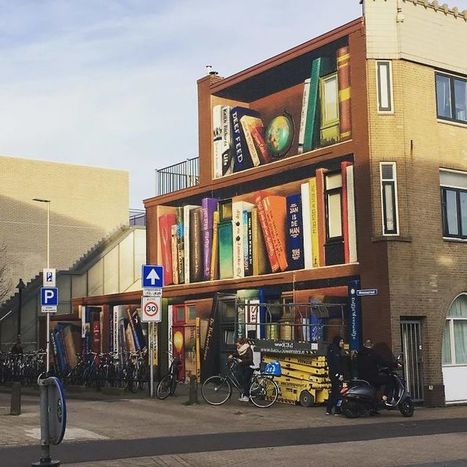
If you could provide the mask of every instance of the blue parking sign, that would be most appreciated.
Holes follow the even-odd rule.
[[[54,287],[41,287],[41,308],[42,312],[56,312],[58,304],[58,288]]]
[[[164,276],[163,266],[155,265],[143,265],[142,270],[142,288],[163,288],[164,284],[163,282]]]

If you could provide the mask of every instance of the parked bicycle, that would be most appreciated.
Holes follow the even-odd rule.
[[[180,368],[182,363],[179,355],[176,355],[173,359],[170,365],[168,373],[161,379],[156,388],[156,397],[161,400],[166,399],[170,395],[174,395],[178,381],[178,376]]]
[[[232,395],[234,386],[241,394],[242,390],[242,386],[237,377],[236,370],[238,364],[235,359],[227,362],[226,366],[221,375],[212,376],[205,380],[201,388],[201,393],[204,400],[211,405],[221,405],[228,401]],[[279,393],[279,388],[277,384],[274,380],[274,376],[280,376],[280,365],[279,368],[279,374],[277,371],[273,372],[268,371],[267,365],[263,365],[256,369],[252,377],[248,395],[249,399],[256,407],[263,408],[271,407],[277,400]]]

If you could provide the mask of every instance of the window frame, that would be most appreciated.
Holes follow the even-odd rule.
[[[441,210],[442,232],[443,239],[452,240],[467,241],[467,225],[463,232],[462,215],[461,193],[467,194],[467,173],[465,172],[444,169],[440,169],[440,192]],[[446,198],[447,192],[451,192],[455,193],[456,205],[456,215],[458,234],[451,234],[448,230],[448,215]],[[449,172],[465,176],[466,182],[466,186],[453,185],[441,180],[442,173],[449,173]]]
[[[377,105],[377,109],[378,113],[385,114],[394,114],[393,87],[392,61],[388,60],[378,60],[376,63],[376,69]],[[386,80],[386,84],[385,89],[383,89],[382,80],[382,72],[383,68],[386,68],[385,74]],[[382,101],[384,96],[388,103],[387,107],[383,107]]]
[[[380,188],[381,204],[382,226],[382,232],[383,236],[399,236],[399,218],[398,201],[397,178],[397,171],[396,162],[380,162]],[[385,190],[386,186],[391,188],[391,198],[394,215],[393,221],[395,225],[395,229],[388,229],[388,217],[386,201]],[[383,166],[392,166],[393,177],[390,179],[383,179]]]
[[[326,243],[338,242],[343,240],[343,230],[344,232],[343,223],[343,185],[342,174],[337,171],[325,173],[324,190],[325,213],[326,239]],[[340,205],[340,235],[331,237],[329,232],[331,231],[330,226],[331,219],[329,205],[329,197],[339,195]],[[339,186],[332,188],[328,188],[328,178],[337,175],[341,175],[341,182]]]
[[[456,117],[456,103],[455,82],[456,80],[464,82],[467,89],[467,79],[463,77],[457,75],[453,75],[437,71],[435,73],[435,90],[436,112],[437,119],[442,121],[453,122],[463,125],[467,125],[467,115],[465,120],[460,119]],[[437,78],[438,76],[446,78],[449,80],[450,102],[450,108],[451,116],[447,117],[440,114],[438,106],[438,93]],[[467,114],[467,108],[465,110]]]
[[[450,344],[450,363],[444,363],[444,356],[442,353],[442,367],[463,367],[467,366],[467,362],[457,363],[456,354],[454,327],[454,322],[467,322],[467,317],[450,317],[449,314],[446,318],[446,322],[448,323],[448,328]],[[460,294],[451,304],[450,310],[455,301],[460,297],[466,294]],[[443,329],[443,344],[445,338]]]

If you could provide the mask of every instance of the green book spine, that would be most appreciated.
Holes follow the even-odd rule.
[[[219,255],[219,279],[233,278],[233,236],[232,221],[228,221],[220,222],[218,226]]]
[[[308,102],[307,118],[306,119],[303,147],[304,152],[310,151],[314,147],[316,139],[316,132],[318,124],[318,118],[319,114],[318,110],[319,94],[319,80],[322,57],[318,57],[312,61]]]

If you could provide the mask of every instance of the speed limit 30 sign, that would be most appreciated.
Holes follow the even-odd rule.
[[[161,322],[161,297],[142,297],[142,301],[141,305],[142,311],[142,322]]]

